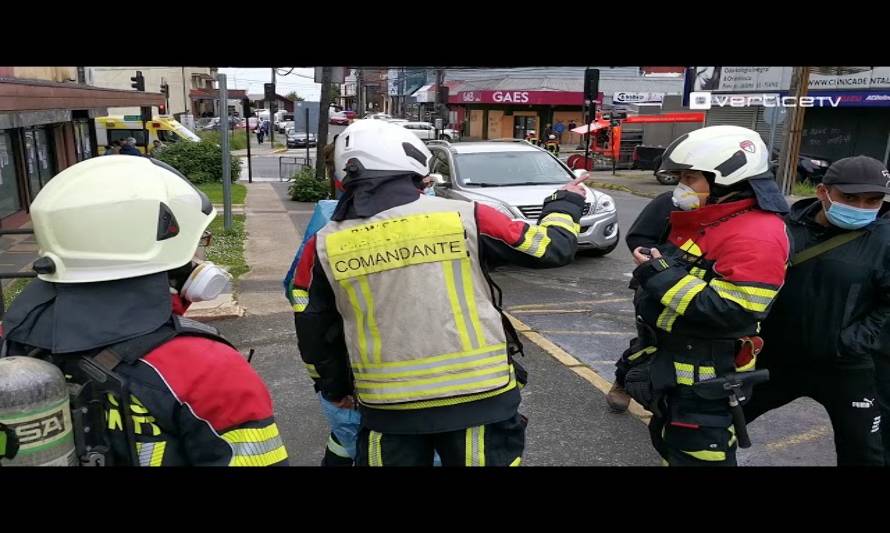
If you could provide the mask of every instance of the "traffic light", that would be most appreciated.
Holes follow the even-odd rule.
[[[252,116],[253,112],[251,108],[250,99],[245,97],[242,101],[243,114],[244,118],[248,118]]]
[[[584,79],[584,99],[593,102],[597,100],[599,84],[599,79],[600,73],[599,69],[586,69]]]
[[[167,99],[168,97],[169,99],[169,85],[165,82],[161,84],[161,93],[163,93]]]
[[[130,78],[132,83],[131,82],[131,87],[136,90],[141,91],[145,91],[145,81],[141,71],[136,71],[136,76]]]
[[[158,114],[161,115],[166,115],[167,113],[166,105],[164,104],[159,104],[158,109]]]

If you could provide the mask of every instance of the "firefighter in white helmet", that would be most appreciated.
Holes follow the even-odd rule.
[[[670,213],[670,232],[666,243],[650,250],[638,247],[633,252],[638,266],[633,274],[640,287],[635,297],[638,337],[624,356],[626,372],[624,386],[630,395],[655,414],[649,426],[654,445],[669,465],[735,465],[737,445],[748,445],[740,405],[747,400],[756,379],[762,379],[764,373],[753,373],[762,340],[756,336],[784,280],[790,245],[780,214],[788,207],[768,169],[768,150],[757,132],[736,126],[715,126],[696,130],[677,139],[666,148],[660,170],[676,173],[680,181],[674,192],[674,203],[680,210]]]
[[[301,355],[324,398],[343,408],[357,405],[363,415],[356,460],[358,465],[431,465],[436,451],[445,465],[519,465],[524,447],[525,421],[518,411],[524,372],[512,357],[522,349],[514,330],[504,318],[491,289],[485,265],[511,262],[534,267],[561,266],[573,260],[585,189],[571,185],[545,198],[539,225],[516,221],[485,205],[422,195],[431,153],[419,139],[404,128],[382,121],[367,120],[354,123],[338,136],[335,149],[335,170],[346,190],[330,222],[306,244],[295,275],[293,293],[296,328]],[[413,328],[420,317],[436,316],[436,327]]]
[[[4,320],[5,337],[1,355],[39,357],[58,365],[74,385],[71,401],[77,457],[75,463],[151,466],[173,465],[260,466],[287,464],[287,455],[274,420],[271,399],[266,386],[244,357],[213,329],[180,316],[191,302],[213,299],[227,286],[230,276],[214,264],[193,260],[199,244],[208,244],[207,228],[217,213],[208,198],[172,167],[153,159],[113,156],[85,160],[59,173],[41,191],[30,208],[40,255],[33,268],[39,275],[14,302]]]

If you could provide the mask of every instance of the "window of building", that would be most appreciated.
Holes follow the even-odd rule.
[[[21,204],[19,186],[17,179],[14,151],[12,141],[12,136],[8,133],[4,131],[0,131],[0,218],[8,216],[21,209]]]
[[[75,150],[77,161],[79,162],[92,157],[92,145],[90,141],[89,130],[89,123],[86,121],[78,121],[73,123],[75,139]]]
[[[30,197],[32,201],[41,189],[56,173],[56,161],[50,133],[47,127],[35,127],[24,131],[26,169],[28,177]]]
[[[38,170],[42,187],[56,174],[56,167],[55,154],[50,143],[51,134],[47,128],[37,128],[35,131],[37,143]]]

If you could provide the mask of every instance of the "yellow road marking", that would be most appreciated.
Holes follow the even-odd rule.
[[[563,334],[586,335],[612,335],[619,336],[632,337],[636,334],[632,332],[617,332],[605,331],[561,330],[540,330],[539,332],[543,334]]]
[[[766,446],[769,451],[777,451],[792,446],[815,440],[819,438],[831,435],[832,432],[830,427],[826,425],[822,425],[809,431],[796,435],[790,436],[775,442],[768,443]]]
[[[558,314],[587,313],[591,313],[595,311],[592,309],[564,310],[566,309],[532,309],[524,310],[512,310],[511,312],[518,314]]]
[[[614,298],[616,299],[594,300],[577,301],[567,302],[555,302],[539,304],[522,304],[508,307],[507,310],[512,311],[536,309],[541,309],[549,307],[557,306],[588,305],[609,303],[630,302],[633,300],[629,298]]]
[[[515,329],[550,355],[582,378],[589,382],[604,394],[608,393],[612,384],[576,358],[537,332],[533,331],[530,327],[510,314],[505,313],[513,324]],[[631,400],[628,411],[644,423],[648,425],[651,414],[635,401]]]

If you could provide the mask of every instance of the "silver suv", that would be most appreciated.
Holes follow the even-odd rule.
[[[550,153],[525,141],[509,139],[500,141],[464,142],[453,145],[445,141],[429,141],[428,146],[434,156],[429,166],[438,183],[435,187],[436,195],[447,198],[484,203],[515,219],[535,225],[542,210],[543,200],[556,189],[576,178],[569,168]],[[584,187],[587,195],[580,222],[581,231],[578,237],[579,250],[587,251],[593,255],[606,255],[617,246],[619,239],[618,219],[615,203],[610,195]]]

